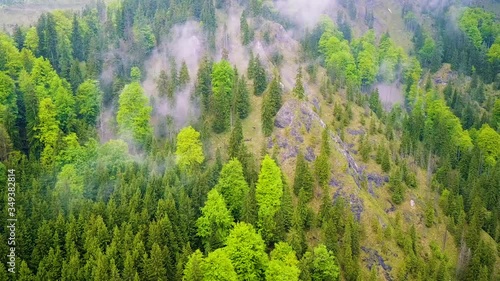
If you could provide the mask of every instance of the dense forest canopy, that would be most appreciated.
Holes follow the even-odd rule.
[[[16,216],[15,231],[0,223],[0,280],[288,280],[499,280],[500,272],[500,26],[498,1],[419,1],[403,1],[388,8],[389,1],[340,0],[336,2],[238,0],[138,0],[98,1],[78,11],[56,10],[42,14],[32,26],[18,25],[10,32],[0,33],[0,178],[6,188],[2,188],[0,221]],[[3,1],[8,4],[39,1]],[[14,232],[15,245],[7,242]]]

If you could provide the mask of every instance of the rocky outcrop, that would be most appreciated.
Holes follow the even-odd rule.
[[[376,250],[366,247],[362,246],[361,249],[369,256],[363,260],[367,263],[367,267],[370,269],[374,266],[378,265],[382,267],[385,278],[389,281],[392,281],[393,279],[390,274],[392,267],[388,265],[380,254]]]

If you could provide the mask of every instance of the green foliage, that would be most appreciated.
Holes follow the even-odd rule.
[[[147,145],[152,133],[152,128],[150,122],[150,116],[152,109],[147,98],[144,93],[144,91],[138,81],[134,80],[135,81],[126,86],[121,93],[119,99],[119,108],[117,114],[117,121],[120,133],[127,137],[131,137],[141,145],[145,146]],[[133,74],[134,79],[138,79],[137,75],[140,77],[140,70],[139,74]],[[133,67],[133,73],[135,72]]]
[[[262,94],[266,90],[267,84],[267,77],[266,72],[261,62],[259,55],[255,58],[255,59],[250,61],[248,75],[250,79],[253,79],[254,93],[254,95],[259,96],[263,95]]]
[[[233,216],[236,220],[240,219],[242,215],[244,202],[249,190],[248,184],[245,180],[243,173],[243,168],[240,162],[236,159],[231,159],[228,163],[224,165],[220,173],[218,182],[215,187],[219,193],[223,196],[226,203]]]
[[[330,175],[330,166],[329,157],[325,151],[326,150],[322,150],[320,154],[316,159],[314,163],[314,167],[316,178],[320,186],[325,186],[328,182]]]
[[[190,79],[189,71],[187,67],[187,65],[185,61],[183,61],[181,67],[179,74],[179,86],[182,88],[186,86],[189,83]]]
[[[388,33],[384,33],[381,38],[378,46],[379,62],[379,79],[383,81],[392,82],[396,79],[397,69],[403,57],[404,51],[400,47],[398,48],[390,37]]]
[[[401,204],[404,200],[405,187],[403,182],[402,181],[402,176],[401,172],[399,168],[395,168],[397,169],[394,169],[390,177],[390,179],[389,183],[390,187],[389,188],[392,193],[392,199],[395,204]]]
[[[487,12],[481,8],[466,8],[459,18],[459,26],[464,33],[469,37],[473,44],[476,48],[480,48],[484,41],[491,40],[490,37],[494,36],[494,21],[495,17],[493,13]]]
[[[308,271],[310,272],[311,280],[318,281],[335,280],[339,280],[340,274],[340,270],[333,252],[328,250],[325,245],[321,244],[314,248],[312,253],[308,252],[303,258],[303,260],[309,260],[309,266]]]
[[[250,112],[251,107],[249,93],[245,76],[243,76],[239,79],[238,80],[238,84],[236,93],[235,97],[236,101],[236,110],[238,114],[239,118],[243,119],[247,118]]]
[[[218,63],[214,64],[212,74],[212,90],[214,94],[213,97],[213,113],[215,117],[213,128],[216,133],[221,133],[230,127],[230,119],[231,101],[233,100],[232,93],[232,88],[234,84],[234,71],[228,61],[223,60]]]
[[[190,171],[199,165],[204,162],[204,157],[202,145],[200,139],[200,133],[198,132],[190,126],[189,126],[182,129],[177,136],[176,151],[175,153],[178,166],[184,171]]]
[[[246,11],[244,11],[241,16],[240,19],[240,28],[242,44],[244,45],[248,45],[252,40],[253,42],[254,35],[254,31],[250,28],[248,24],[247,19]]]
[[[271,281],[299,281],[300,270],[298,267],[298,261],[294,251],[291,246],[284,242],[280,242],[275,245],[274,250],[270,253],[271,259],[268,266],[266,273],[266,280]]]
[[[488,124],[484,124],[479,133],[477,140],[477,144],[484,158],[486,164],[491,167],[495,166],[500,156],[500,135],[491,128]]]
[[[299,69],[298,68],[295,84],[295,86],[293,90],[294,94],[296,95],[298,99],[302,99],[301,100],[305,98],[304,87],[302,81],[302,69],[300,66]]]
[[[340,81],[345,81],[350,84],[354,85],[358,85],[360,81],[355,59],[352,53],[348,42],[341,37],[338,33],[334,35],[334,31],[327,31],[321,36],[319,43],[319,49],[325,58],[325,63],[328,69],[333,72],[336,77],[339,77]]]
[[[203,281],[237,281],[238,277],[235,271],[231,261],[228,257],[227,252],[223,249],[218,249],[208,254],[209,255],[203,260],[202,269],[204,273]]]
[[[295,195],[299,195],[299,191],[303,190],[304,194],[306,195],[307,201],[311,200],[313,196],[314,180],[311,172],[308,166],[302,153],[299,153],[296,164],[294,182],[293,188]]]
[[[370,30],[362,37],[354,42],[353,43],[355,51],[357,54],[356,60],[358,67],[359,71],[359,75],[362,85],[368,85],[372,84],[375,80],[376,76],[378,72],[378,67],[379,63],[377,50],[375,46],[375,35],[373,30]]]
[[[262,108],[262,114],[261,118],[262,118],[263,129],[264,135],[269,136],[272,132],[274,125],[274,118],[282,105],[282,90],[280,84],[281,83],[279,77],[274,77],[269,86],[269,90],[266,93],[263,99]]]
[[[204,245],[207,252],[222,247],[233,223],[233,218],[230,211],[227,208],[223,197],[213,188],[208,194],[207,200],[204,207],[201,209],[202,215],[197,221],[196,223],[198,230],[198,234],[202,239]]]
[[[425,211],[425,223],[426,227],[431,227],[434,223],[434,209],[432,205],[431,204],[427,204]]]
[[[79,118],[85,120],[87,124],[92,125],[96,125],[97,118],[100,112],[102,96],[103,94],[99,87],[98,81],[92,80],[87,80],[78,87],[76,94],[76,110]]]
[[[268,265],[268,258],[265,252],[265,245],[261,235],[256,232],[252,225],[242,222],[236,224],[231,231],[227,240],[225,249],[228,255],[231,260],[235,270],[238,275],[239,280],[247,280],[252,281],[263,280],[265,275],[265,271]]]
[[[196,250],[189,258],[186,264],[184,269],[182,281],[202,281],[203,279],[204,273],[202,268],[203,260],[203,256],[200,250]]]
[[[262,232],[264,239],[269,242],[273,236],[273,232],[275,227],[274,216],[279,209],[281,204],[281,198],[283,194],[283,185],[280,168],[276,164],[267,154],[262,162],[261,168],[256,186],[256,198],[258,209],[258,224]]]

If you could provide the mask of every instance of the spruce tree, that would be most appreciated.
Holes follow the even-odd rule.
[[[305,98],[304,85],[303,87],[302,78],[302,67],[299,67],[297,73],[295,84],[293,91],[297,98],[301,100]]]
[[[239,118],[243,119],[247,118],[250,112],[250,106],[251,106],[248,88],[247,86],[247,82],[244,75],[238,81],[237,93],[236,98],[236,110],[239,116]]]
[[[259,96],[263,94],[266,89],[267,85],[267,79],[265,70],[263,66],[262,65],[259,55],[258,54],[251,66],[252,66],[252,72],[251,76],[253,80],[254,88],[254,95]]]
[[[183,61],[182,64],[179,74],[179,87],[182,88],[186,86],[189,83],[190,79],[189,71],[187,67],[187,65],[185,61]]]
[[[311,172],[308,166],[302,153],[298,153],[297,160],[295,172],[295,178],[293,188],[295,195],[298,195],[300,190],[303,189],[309,201],[313,196],[314,180]]]

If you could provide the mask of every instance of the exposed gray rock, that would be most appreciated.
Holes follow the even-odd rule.
[[[316,156],[313,149],[311,147],[307,147],[306,150],[306,155],[305,153],[304,158],[309,162],[311,162],[315,160],[316,158]]]
[[[367,175],[367,180],[370,182],[376,183],[374,184],[378,187],[379,187],[383,186],[385,183],[389,182],[389,178],[388,176],[384,176],[373,173],[371,173]]]
[[[321,110],[320,109],[320,105],[319,102],[317,98],[314,98],[312,101],[312,103],[317,111]]]
[[[279,128],[285,128],[291,125],[294,118],[294,108],[291,106],[287,106],[287,104],[284,104],[278,112],[275,119],[275,126]]]
[[[390,274],[392,267],[386,263],[382,256],[376,250],[363,246],[360,248],[369,256],[363,260],[367,263],[367,267],[371,270],[372,267],[377,265],[377,264],[381,266],[384,271],[384,275],[386,279],[386,280],[391,281],[393,280]]]
[[[288,145],[288,140],[285,138],[279,135],[275,138],[277,138],[277,143],[280,148],[284,148],[288,147],[289,143]]]
[[[334,187],[342,187],[342,183],[336,179],[335,178],[331,178],[329,182],[329,186]]]
[[[364,135],[365,133],[365,131],[361,129],[362,130],[358,130],[348,129],[347,132],[352,135]]]
[[[269,137],[268,140],[267,144],[267,148],[270,149],[273,147],[273,141],[272,137]]]
[[[363,200],[354,194],[350,193],[352,194],[347,195],[342,189],[343,188],[339,188],[335,193],[333,197],[334,202],[340,196],[346,200],[350,205],[351,206],[351,210],[358,221],[360,221],[361,215],[364,210],[364,207]]]
[[[284,161],[290,158],[295,157],[298,155],[299,150],[297,146],[289,146],[287,150],[282,154],[282,161]]]
[[[291,135],[294,136],[296,141],[300,143],[303,143],[304,141],[304,137],[298,132],[296,128],[293,128],[291,132]]]

